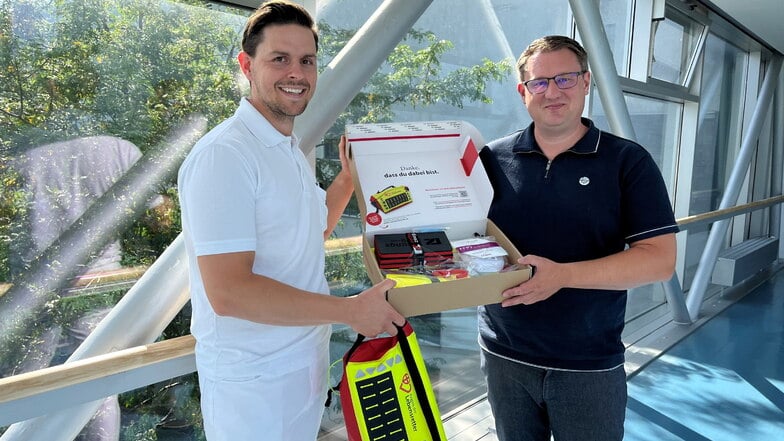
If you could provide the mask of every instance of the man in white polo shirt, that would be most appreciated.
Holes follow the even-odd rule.
[[[352,194],[353,184],[346,165],[344,141],[340,147],[343,169],[325,193],[318,185],[292,131],[295,117],[304,111],[315,89],[317,36],[312,18],[301,6],[283,0],[264,3],[247,21],[238,62],[250,85],[250,96],[242,100],[235,114],[212,130],[199,141],[179,170],[179,182],[184,236],[189,260],[193,314],[191,329],[197,341],[196,354],[205,431],[208,440],[315,440],[326,399],[330,323],[346,323],[362,335],[394,334],[405,319],[386,302],[384,293],[395,284],[387,280],[354,297],[344,298],[330,296],[324,272],[324,240],[329,236]]]

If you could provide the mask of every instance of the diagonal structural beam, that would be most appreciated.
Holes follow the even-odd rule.
[[[767,113],[770,109],[782,64],[782,56],[776,56],[769,64],[748,129],[742,143],[738,157],[735,162],[718,209],[725,209],[736,204],[745,177],[752,159]],[[713,224],[710,230],[709,236],[687,298],[686,303],[691,319],[696,320],[699,316],[701,306],[726,233],[728,229],[730,220],[725,218]]]

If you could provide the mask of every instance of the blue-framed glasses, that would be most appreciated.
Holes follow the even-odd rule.
[[[560,74],[553,77],[545,78],[537,78],[522,82],[530,93],[535,94],[540,94],[545,92],[549,85],[549,81],[552,80],[559,89],[568,89],[574,87],[577,83],[578,78],[587,71],[580,71],[576,72],[569,72]]]

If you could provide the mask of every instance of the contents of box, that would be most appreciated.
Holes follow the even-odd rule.
[[[426,265],[436,265],[453,259],[453,253],[452,246],[444,231],[414,233],[413,232],[390,234],[377,234],[374,238],[375,255],[379,263],[379,267],[383,269],[411,267]]]
[[[498,227],[486,218],[494,193],[478,153],[485,143],[475,127],[463,121],[426,121],[406,123],[355,124],[346,126],[347,154],[363,225],[363,257],[370,280],[375,284],[387,277],[396,280],[397,284],[388,294],[388,301],[403,315],[410,316],[500,302],[502,292],[527,280],[531,275],[530,267],[515,265],[521,254]]]
[[[506,256],[509,254],[497,243],[493,237],[475,237],[454,242],[456,258],[461,261],[469,272],[473,274],[478,274],[500,272],[506,265]]]
[[[477,237],[461,240],[451,243],[444,231],[429,231],[386,234],[377,234],[374,238],[374,255],[381,270],[385,277],[398,282],[397,288],[437,282],[445,282],[492,273],[515,270],[518,266],[507,264],[507,252],[491,237]]]

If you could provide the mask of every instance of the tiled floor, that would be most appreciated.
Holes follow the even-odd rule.
[[[784,440],[784,273],[780,272],[765,283],[709,321],[629,380],[629,403],[627,407],[626,440],[694,440],[751,441]]]
[[[630,378],[625,440],[688,440],[755,441],[784,440],[784,272],[779,272],[762,285],[705,323]],[[480,399],[448,417],[445,426],[448,438],[457,441],[497,441],[493,431],[493,422],[487,402]]]

